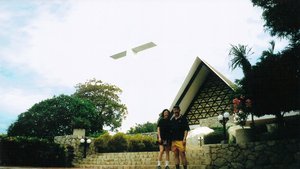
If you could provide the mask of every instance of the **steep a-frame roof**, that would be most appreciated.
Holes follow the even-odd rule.
[[[217,116],[225,111],[229,111],[231,102],[230,100],[230,96],[233,92],[234,84],[224,76],[207,63],[197,57],[194,62],[178,93],[175,98],[171,106],[171,108],[175,105],[179,105],[181,109],[181,113],[185,115],[188,119],[190,124],[199,124],[200,119]]]

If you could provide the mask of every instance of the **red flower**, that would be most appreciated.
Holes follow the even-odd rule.
[[[236,99],[233,99],[233,104],[235,105],[239,105],[240,104],[240,100],[238,98],[234,98]]]
[[[233,111],[234,113],[238,113],[239,109],[239,106],[241,101],[237,98],[236,98],[234,99],[233,100]]]
[[[248,116],[251,111],[252,103],[253,102],[249,99],[246,99],[245,101],[245,97],[241,96],[240,98],[234,98],[232,102],[233,103],[233,107],[234,119],[235,123],[240,125],[243,126],[244,126]]]

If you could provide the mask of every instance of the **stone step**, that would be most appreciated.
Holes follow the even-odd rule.
[[[84,165],[80,164],[82,165],[75,166],[81,168],[85,168],[102,169],[156,169],[157,167],[157,165]],[[206,166],[204,165],[188,165],[188,168],[191,169],[206,169]],[[175,167],[174,165],[170,165],[170,169],[175,169]],[[163,165],[162,168],[163,169],[164,169]],[[183,169],[182,165],[181,168],[182,169]]]
[[[74,166],[78,167],[83,168],[116,169],[135,169],[142,168],[140,169],[156,168],[158,152],[126,152],[122,153],[99,153],[87,156],[88,157],[80,161]],[[204,152],[200,150],[189,150],[187,153],[187,157],[189,164],[189,168],[200,169],[205,168],[205,164],[209,163],[204,159]],[[172,151],[170,154],[170,166],[174,166],[174,157]],[[166,156],[164,153],[162,163],[164,166],[165,156]]]
[[[87,156],[90,158],[119,158],[117,157],[123,158],[128,156],[133,157],[139,157],[137,158],[144,157],[151,157],[156,158],[158,154],[158,152],[151,152],[137,153],[131,152],[133,153],[98,153],[91,155]],[[203,156],[204,154],[203,152],[197,151],[190,151],[192,152],[187,152],[187,157],[192,156]],[[170,152],[170,156],[171,155],[174,153]],[[164,155],[165,157],[165,154]]]
[[[158,152],[141,152],[143,153],[137,152],[133,152],[129,153],[99,153],[88,156],[87,157],[87,158],[80,161],[80,164],[85,165],[149,165],[156,164],[157,162],[157,158]],[[205,164],[205,159],[202,159],[203,155],[204,154],[199,151],[189,151],[187,155],[187,159],[188,159],[190,165],[194,165]],[[170,164],[173,165],[174,163],[174,158],[172,153],[170,153]],[[165,155],[164,153],[163,160],[164,161],[165,159]]]
[[[157,162],[157,160],[144,160],[140,159],[134,160],[122,160],[116,159],[118,160],[109,160],[103,161],[105,160],[97,161],[88,161],[84,160],[80,162],[80,164],[87,165],[118,165],[116,164],[125,165],[147,165],[156,164]],[[189,163],[189,164],[194,165],[203,164],[203,161],[205,160],[200,160],[188,159]],[[170,161],[170,164],[174,164],[174,160],[172,158]],[[161,162],[164,164],[165,159]]]
[[[91,159],[87,159],[80,161],[80,164],[93,165],[115,165],[119,164],[124,165],[149,165],[158,163],[156,157],[155,159],[143,158],[127,159],[123,158],[125,159],[99,159],[95,160]],[[192,159],[187,158],[189,162],[189,164],[194,165],[203,164],[204,159],[200,159],[190,158]],[[170,160],[170,164],[174,164],[174,160],[172,157]],[[165,160],[163,157],[163,164]]]

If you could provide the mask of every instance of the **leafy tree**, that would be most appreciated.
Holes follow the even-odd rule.
[[[300,1],[298,0],[252,0],[253,5],[256,6],[260,7],[264,10],[262,15],[264,20],[265,20],[265,24],[264,26],[270,31],[271,35],[275,36],[276,35],[280,37],[284,37],[289,38],[292,42],[293,43],[299,43],[300,33]]]
[[[53,138],[54,136],[71,134],[74,127],[78,127],[85,128],[87,133],[92,133],[97,131],[100,129],[94,125],[97,122],[95,120],[97,115],[95,107],[92,103],[87,100],[82,99],[65,95],[61,95],[59,96],[54,96],[53,98],[44,100],[34,105],[27,111],[19,115],[17,121],[10,125],[8,129],[8,136],[34,136],[44,138]]]
[[[255,102],[254,107],[254,113],[257,115],[267,114],[271,114],[276,115],[278,121],[282,126],[283,122],[283,117],[284,113],[293,110],[300,110],[300,72],[299,68],[300,62],[300,45],[297,46],[294,46],[276,54],[269,55],[256,64],[253,68],[252,73],[248,78],[251,83],[251,96]]]
[[[130,130],[126,133],[131,134],[146,133],[151,132],[156,132],[157,130],[157,123],[145,122],[147,123],[141,124],[136,124],[136,126],[135,127],[131,127]]]
[[[263,52],[261,59],[253,68],[252,74],[248,79],[251,83],[251,91],[249,91],[252,95],[256,102],[254,105],[254,112],[257,114],[275,114],[280,125],[283,126],[283,116],[285,112],[293,110],[300,110],[300,32],[300,0],[252,0],[253,5],[263,8],[263,12],[262,16],[265,21],[265,26],[272,36],[276,36],[289,39],[291,43],[282,51],[274,55],[274,49],[275,43],[271,44],[271,48],[267,51]]]
[[[263,11],[263,18],[265,21],[265,26],[272,36],[277,36],[281,38],[286,38],[290,40],[290,43],[288,47],[282,51],[274,54],[275,43],[270,41],[271,47],[262,53],[261,60],[253,66],[249,74],[239,81],[246,94],[250,96],[253,100],[253,113],[259,116],[266,114],[271,114],[276,115],[279,125],[283,126],[283,117],[284,113],[293,110],[300,110],[300,52],[299,48],[300,44],[300,0],[252,0],[254,6],[262,7]]]
[[[121,103],[119,96],[120,93],[121,95],[122,90],[116,86],[104,83],[99,80],[93,79],[81,84],[80,82],[79,84],[75,86],[76,90],[76,91],[73,95],[77,97],[89,100],[96,106],[96,110],[97,114],[96,118],[97,124],[100,128],[100,130],[103,130],[103,126],[109,126],[113,130],[121,126],[122,121],[125,117],[127,113],[127,109],[125,105]]]

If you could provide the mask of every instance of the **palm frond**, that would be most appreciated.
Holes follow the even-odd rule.
[[[249,65],[251,70],[251,65],[248,59],[248,57],[254,53],[254,52],[250,51],[253,49],[248,47],[247,45],[242,45],[238,44],[237,46],[233,45],[231,45],[231,48],[229,52],[229,56],[234,57],[231,60],[231,64],[230,66],[232,69],[233,70],[237,68],[237,67],[241,67],[242,68],[244,72],[249,70]]]

